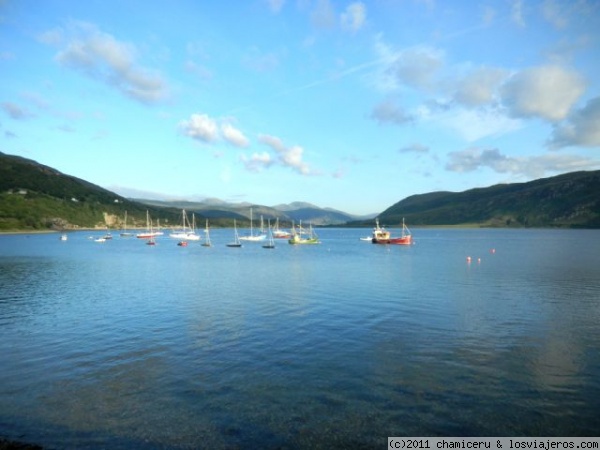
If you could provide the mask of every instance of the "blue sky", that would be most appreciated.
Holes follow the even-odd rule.
[[[192,0],[152,1],[0,0],[0,151],[27,157],[127,196],[197,200],[209,197],[268,206],[302,200],[356,214],[378,213],[407,196],[441,190],[458,191],[501,183],[522,182],[572,171],[600,169],[600,2],[596,0],[443,0],[378,0],[372,1],[284,0],[208,1]]]

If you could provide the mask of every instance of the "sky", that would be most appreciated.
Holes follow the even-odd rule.
[[[409,196],[437,191],[460,191],[502,183],[524,182],[574,171],[600,169],[600,0],[399,0],[347,1],[321,0],[145,0],[0,0],[0,151],[29,158],[128,197],[197,200],[208,198],[273,206],[300,200],[358,215],[378,213]]]

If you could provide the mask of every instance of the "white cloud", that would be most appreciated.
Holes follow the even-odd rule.
[[[361,2],[355,2],[349,5],[348,5],[344,13],[341,14],[341,23],[343,28],[348,30],[352,32],[356,32],[360,30],[364,25],[366,20],[366,9],[365,5]]]
[[[403,50],[397,54],[394,62],[390,68],[391,74],[402,84],[421,89],[430,89],[433,85],[434,80],[436,75],[443,65],[443,53],[436,49],[425,46],[421,46]]]
[[[499,68],[487,67],[481,67],[472,71],[457,82],[456,91],[454,95],[455,100],[466,106],[475,107],[492,103],[496,97],[500,85],[507,75],[507,71]]]
[[[413,121],[414,118],[391,100],[386,100],[376,105],[371,114],[371,117],[381,123],[394,123],[400,125]]]
[[[247,158],[244,154],[239,157],[244,164],[247,170],[254,172],[259,172],[266,168],[270,167],[273,163],[273,160],[268,152],[261,153],[253,153],[251,157]]]
[[[491,136],[500,136],[516,130],[522,127],[522,122],[516,119],[512,119],[501,114],[497,109],[491,108],[465,109],[463,108],[453,108],[453,109],[431,117],[431,121],[456,132],[464,139],[468,142],[474,142],[480,139]]]
[[[231,144],[237,147],[246,147],[249,145],[249,141],[247,137],[239,130],[234,127],[229,123],[225,123],[221,125],[221,133],[224,139]]]
[[[600,147],[600,97],[596,97],[588,102],[585,107],[576,112],[564,123],[557,125],[549,142],[550,148],[556,149],[569,146],[596,147]]]
[[[276,158],[275,162],[283,166],[288,167],[303,175],[310,175],[312,173],[308,165],[303,160],[304,149],[299,146],[286,147],[279,138],[268,135],[260,135],[258,140],[262,143],[270,147],[276,154]]]
[[[482,150],[478,148],[470,148],[466,150],[448,153],[449,161],[446,166],[447,170],[461,173],[474,171],[482,167],[490,167],[495,171],[500,173],[513,172],[518,172],[520,167],[518,159],[514,158],[510,158],[500,153],[498,149],[488,149]]]
[[[600,165],[596,160],[575,155],[568,155],[548,154],[539,156],[515,158],[504,155],[497,149],[488,149],[471,148],[461,151],[448,153],[449,160],[446,165],[446,170],[459,173],[470,172],[484,168],[489,168],[498,173],[506,173],[518,176],[524,176],[528,178],[541,178],[547,173],[558,173],[582,170],[588,170],[596,168]]]
[[[184,134],[194,139],[209,143],[215,141],[218,137],[218,127],[216,121],[205,114],[192,114],[189,120],[185,120],[179,123],[180,128]]]
[[[86,23],[76,22],[67,30],[51,30],[41,36],[42,42],[63,47],[56,55],[56,60],[63,66],[68,67],[94,79],[99,80],[116,89],[126,96],[144,103],[154,103],[165,99],[168,95],[168,88],[165,81],[159,74],[140,65],[136,60],[136,50],[133,45],[120,41],[111,35],[101,31],[94,25]]]
[[[552,121],[557,121],[565,118],[574,104],[585,90],[585,83],[582,77],[574,71],[566,69],[560,66],[550,65],[530,68],[513,75],[503,87],[501,93],[504,104],[514,117],[538,117]]]

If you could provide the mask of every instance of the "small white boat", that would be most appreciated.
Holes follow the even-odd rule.
[[[253,211],[251,207],[250,209],[250,235],[244,236],[239,238],[240,240],[247,241],[264,241],[267,237],[267,235],[261,232],[261,234],[256,235],[254,234],[253,225]]]
[[[174,230],[169,236],[174,239],[187,240],[197,241],[201,239],[199,235],[196,234],[195,229],[195,217],[193,214],[193,225],[190,225],[189,221],[186,214],[185,209],[182,209],[182,226],[180,230]]]

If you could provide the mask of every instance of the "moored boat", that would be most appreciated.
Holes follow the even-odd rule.
[[[196,234],[195,227],[195,218],[193,214],[193,223],[191,226],[186,214],[185,209],[182,209],[182,226],[180,230],[174,230],[169,236],[172,238],[176,239],[198,241],[201,239],[199,235]]]
[[[274,249],[275,247],[275,243],[273,235],[273,231],[271,227],[270,221],[269,219],[268,226],[268,242],[262,246],[263,248],[270,249]]]
[[[205,247],[211,247],[212,245],[210,238],[209,228],[208,219],[206,219],[206,223],[204,231],[205,235],[205,237],[204,241],[201,245]]]
[[[236,220],[234,218],[234,241],[227,244],[226,243],[227,247],[232,247],[237,248],[242,247],[239,236],[237,230]]]
[[[376,219],[376,225],[373,231],[372,238],[371,240],[373,244],[385,244],[404,245],[408,245],[412,244],[412,236],[410,231],[406,225],[403,218],[401,236],[399,237],[392,237],[390,232],[383,227],[380,227],[379,222],[377,217]]]
[[[279,217],[278,219],[277,217],[275,226],[272,230],[272,236],[277,239],[289,239],[292,237],[292,233],[288,231],[279,228]]]
[[[292,236],[288,241],[288,243],[293,245],[304,244],[320,244],[318,237],[314,231],[311,223],[309,226],[309,230],[307,231],[302,227],[301,222],[297,229],[293,227]]]
[[[136,234],[136,237],[142,239],[152,239],[157,236],[163,235],[163,232],[159,231],[154,231],[151,226],[150,216],[149,215],[149,211],[147,211],[147,230]]]
[[[124,222],[122,231],[120,234],[121,237],[132,237],[133,235],[134,234],[128,231],[127,230],[127,211],[125,211],[124,218]]]
[[[253,221],[253,211],[251,207],[250,209],[250,234],[245,236],[239,237],[239,240],[246,241],[264,241],[267,237],[267,236],[262,230],[262,224],[261,227],[261,233],[256,235],[254,234]],[[261,217],[261,221],[262,223],[262,219]]]

